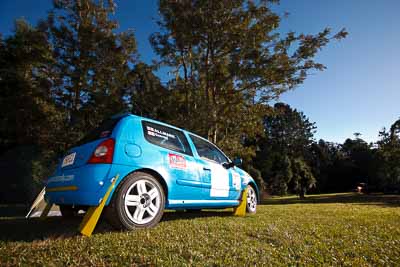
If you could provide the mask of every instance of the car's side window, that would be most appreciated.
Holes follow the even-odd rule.
[[[144,136],[147,141],[151,143],[171,150],[189,155],[193,155],[189,145],[187,140],[183,132],[169,127],[154,123],[146,121],[142,121],[143,130],[144,132]]]
[[[228,158],[221,153],[214,145],[209,142],[197,137],[193,135],[189,135],[200,157],[208,159],[216,162],[220,164],[226,163],[229,162]]]

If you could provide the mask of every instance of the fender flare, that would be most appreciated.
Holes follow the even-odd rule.
[[[259,189],[257,185],[254,181],[248,181],[250,182],[246,185],[250,185],[251,186],[255,189],[257,198],[257,204],[261,203],[260,202],[260,194]]]
[[[147,168],[138,168],[140,169],[136,169],[126,174],[124,177],[120,178],[119,178],[110,194],[110,195],[107,201],[106,206],[108,206],[112,199],[114,195],[114,193],[118,187],[124,180],[126,177],[134,173],[139,172],[143,172],[151,175],[155,177],[160,183],[164,191],[165,195],[166,201],[168,201],[168,184],[164,178],[160,173],[153,169]]]

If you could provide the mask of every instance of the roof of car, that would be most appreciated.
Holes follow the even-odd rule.
[[[127,116],[134,117],[139,118],[139,119],[154,123],[169,127],[174,129],[182,131],[194,136],[195,136],[208,142],[210,142],[205,138],[192,132],[186,130],[160,121],[148,118],[130,113],[122,113],[124,114],[119,114],[112,116],[112,118],[129,117]],[[229,159],[229,157],[220,149],[214,144],[212,143],[221,153]]]
[[[118,114],[111,117],[114,118],[120,118],[129,116],[139,118],[139,119],[154,123],[155,123],[172,128],[174,129],[183,131],[195,136],[196,136],[205,140],[207,140],[207,139],[201,136],[189,131],[182,128],[177,127],[167,123],[165,123],[161,121],[145,117],[130,113],[121,113],[123,114]]]

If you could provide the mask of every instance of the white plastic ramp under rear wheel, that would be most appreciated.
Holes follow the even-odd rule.
[[[58,210],[51,210],[47,215],[47,217],[51,217],[62,216],[60,211]],[[33,218],[40,217],[42,213],[42,211],[37,211],[33,213],[29,216],[29,218]]]

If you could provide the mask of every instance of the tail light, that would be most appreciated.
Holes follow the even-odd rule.
[[[88,161],[88,163],[96,164],[101,163],[106,163],[111,164],[113,159],[114,149],[115,143],[114,139],[110,138],[102,142],[98,145]]]

